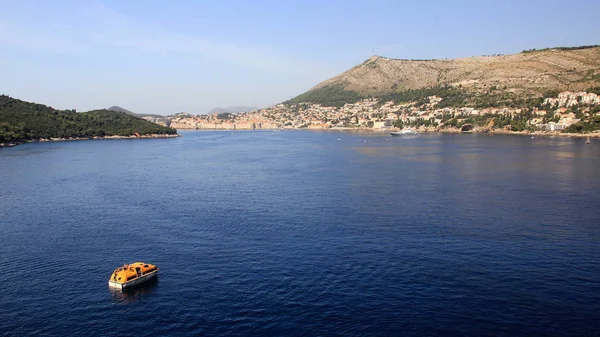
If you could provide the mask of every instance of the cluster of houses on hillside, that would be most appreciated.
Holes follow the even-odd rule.
[[[580,104],[600,104],[600,96],[594,93],[580,92],[570,92],[568,91],[559,93],[557,98],[546,98],[543,103],[556,107],[566,107],[568,108]]]
[[[476,109],[469,107],[451,107],[439,108],[435,107],[444,99],[436,96],[430,96],[427,103],[418,106],[416,102],[396,104],[392,101],[383,103],[373,98],[346,104],[340,107],[331,107],[307,103],[281,104],[251,112],[229,115],[227,119],[219,119],[218,114],[200,115],[179,114],[157,122],[179,129],[198,129],[227,130],[293,128],[323,129],[336,128],[362,128],[383,129],[392,127],[399,119],[404,125],[427,121],[428,126],[443,127],[446,120],[451,116],[465,120],[477,116],[491,115],[516,116],[525,112],[522,108],[498,108]],[[554,131],[561,130],[580,120],[573,110],[577,107],[589,107],[600,104],[600,96],[593,93],[579,92],[561,92],[557,98],[546,98],[543,104],[551,109],[534,109],[532,117],[527,124],[543,130]]]

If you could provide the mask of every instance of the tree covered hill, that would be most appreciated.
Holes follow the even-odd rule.
[[[160,118],[164,117],[163,115],[153,114],[147,114],[135,113],[119,106],[112,106],[105,110],[113,111],[122,112],[138,117],[148,117],[146,116]]]
[[[131,136],[135,134],[143,135],[156,134],[176,134],[176,130],[156,124],[122,112],[103,110],[97,110],[80,113],[68,110],[58,110],[44,105],[18,100],[5,95],[0,95],[0,143],[16,143],[31,140],[54,138],[85,138],[111,136]]]

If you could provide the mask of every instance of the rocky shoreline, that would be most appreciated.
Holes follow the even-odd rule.
[[[600,138],[600,133],[581,134],[577,133],[566,133],[546,131],[536,131],[532,132],[526,131],[521,132],[507,131],[491,131],[488,133],[493,134],[521,135],[542,136],[550,136],[554,137],[556,136],[560,137],[577,138]]]
[[[477,131],[467,132],[468,133],[474,133],[496,135],[513,135],[536,136],[543,136],[577,138],[588,138],[586,137],[595,138],[600,138],[600,133],[581,134],[579,133],[562,133],[558,131],[519,131],[497,130],[492,130],[488,132]],[[454,130],[439,130],[439,132],[446,133],[464,133],[459,129]]]
[[[0,148],[12,147],[20,144],[27,143],[49,142],[70,141],[95,140],[118,139],[144,139],[167,138],[176,138],[182,136],[178,134],[150,134],[148,135],[142,135],[138,136],[134,135],[130,136],[107,136],[101,137],[97,136],[91,137],[85,137],[63,138],[49,138],[43,139],[29,140],[21,142],[0,143]]]
[[[469,132],[463,132],[459,129],[446,129],[442,130],[418,130],[425,133],[431,132],[452,133],[474,133],[478,134],[501,135],[512,135],[535,136],[546,136],[557,137],[580,138],[600,138],[600,133],[591,133],[587,134],[573,133],[562,133],[558,131],[519,131],[497,130],[491,130],[487,132],[480,131],[476,130]]]
[[[457,128],[438,129],[436,128],[417,128],[416,131],[420,133],[447,133],[458,134],[465,133],[497,135],[512,135],[535,136],[543,136],[577,138],[600,138],[600,132],[586,133],[588,134],[578,133],[564,133],[557,131],[523,131],[493,130],[486,132],[479,130],[475,130],[468,132],[464,132]],[[381,133],[387,133],[402,130],[397,128],[382,129],[364,128],[359,128],[351,127],[347,128],[337,127],[339,128],[309,129],[288,129],[291,130],[300,130],[323,131],[353,131],[358,132]]]

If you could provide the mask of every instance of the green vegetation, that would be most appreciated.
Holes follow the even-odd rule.
[[[229,120],[234,118],[236,116],[232,113],[224,112],[223,113],[219,113],[217,114],[217,118],[221,120]]]
[[[516,96],[515,94],[506,92],[506,93],[493,94],[479,95],[474,98],[471,105],[475,108],[479,109],[495,107],[493,108],[500,108],[504,107],[511,108],[526,108],[531,109],[535,107],[539,107],[543,102],[544,97],[531,97],[527,98],[521,97]]]
[[[595,131],[600,129],[600,116],[595,115],[600,112],[600,105],[596,105],[585,109],[585,110],[576,107],[572,109],[578,119],[582,120],[568,127],[562,132],[573,133],[586,133]]]
[[[12,143],[38,139],[57,138],[85,138],[111,136],[115,135],[122,136],[156,134],[176,134],[176,130],[156,124],[122,112],[103,110],[98,110],[81,113],[73,111],[60,111],[44,105],[27,102],[12,98],[4,95],[0,95],[0,143]]]
[[[586,91],[590,93],[596,93],[594,94],[600,95],[600,87],[593,87]]]
[[[310,90],[296,97],[284,102],[284,104],[308,102],[320,104],[324,106],[336,107],[340,107],[347,103],[354,103],[364,98],[358,93],[353,91],[345,90],[343,84],[331,84],[318,89]]]
[[[15,143],[20,141],[26,138],[26,134],[22,127],[18,126],[14,126],[7,123],[0,123],[0,143]]]
[[[535,117],[533,110],[526,110],[522,113],[513,115],[496,114],[474,115],[457,115],[449,113],[443,116],[442,121],[445,127],[461,128],[464,124],[470,124],[477,127],[482,127],[492,129],[501,129],[510,126],[511,131],[536,131],[537,127],[527,124],[529,120]]]
[[[121,112],[124,112],[128,114],[133,115],[137,117],[147,117],[164,118],[164,116],[156,114],[143,114],[135,113],[133,112],[118,106],[112,106],[106,110]]]
[[[563,132],[570,133],[585,133],[600,130],[600,116],[594,116],[586,120],[578,122],[570,126],[563,130]]]
[[[537,131],[540,129],[534,125],[530,125],[528,121],[536,117],[535,112],[531,109],[525,109],[522,113],[513,115],[492,114],[469,116],[449,114],[443,116],[442,121],[444,127],[450,127],[459,128],[466,124],[470,124],[474,126],[483,127],[487,127],[492,125],[490,122],[493,121],[492,129],[499,129],[510,126],[510,130],[518,132],[523,131]],[[600,130],[600,116],[593,115],[600,111],[600,105],[589,110],[586,118],[581,112],[579,117],[583,117],[581,121],[566,128],[561,132],[570,133],[586,133]],[[559,123],[560,116],[551,116],[545,115],[540,124],[545,124],[549,122]],[[424,120],[416,123],[410,123],[417,126],[422,125],[427,125]]]
[[[443,100],[435,107],[439,108],[467,106],[479,109],[496,107],[495,108],[507,107],[512,108],[531,108],[539,106],[543,102],[543,98],[538,97],[530,98],[525,98],[519,97],[512,93],[493,90],[487,93],[476,94],[468,91],[460,87],[446,86],[438,86],[436,87],[412,90],[380,96],[380,105],[392,100],[396,104],[404,102],[416,102],[416,106],[420,106],[429,102],[427,97],[432,96],[441,97]]]
[[[416,102],[416,107],[430,102],[426,97],[433,96],[441,97],[442,101],[436,105],[436,108],[467,106],[473,107],[478,109],[494,107],[525,108],[531,108],[539,106],[544,101],[542,97],[526,98],[520,97],[513,93],[501,91],[496,88],[486,93],[476,93],[470,92],[461,87],[446,86],[408,90],[386,94],[378,96],[380,106],[392,100],[395,104],[403,103]],[[290,100],[283,103],[287,104],[294,103],[314,103],[332,107],[340,107],[347,103],[354,103],[362,99],[370,97],[362,96],[357,92],[345,90],[342,85],[336,84],[309,91]],[[544,97],[555,97],[555,91],[550,91]]]
[[[444,107],[466,105],[470,98],[473,96],[461,88],[457,88],[452,86],[436,86],[438,87],[409,90],[380,96],[380,102],[386,103],[384,102],[392,101],[397,104],[400,103],[417,102],[417,105],[421,105],[428,102],[427,97],[432,96],[437,96],[444,99],[436,107],[442,108]]]
[[[417,101],[421,103],[426,103],[427,97],[432,96],[442,97],[443,101],[437,106],[442,107],[464,105],[474,96],[462,89],[449,86],[439,86],[437,87],[402,91],[388,94],[378,97],[381,103],[392,101],[396,103],[409,102]],[[298,103],[314,103],[332,107],[340,107],[347,103],[354,103],[365,98],[369,98],[357,92],[345,90],[343,84],[332,84],[317,89],[311,90],[288,101],[283,104]]]
[[[584,46],[564,47],[559,47],[547,48],[537,49],[533,48],[533,49],[524,50],[520,53],[530,53],[538,51],[557,50],[569,51],[570,50],[580,50],[593,48],[600,47],[600,45],[584,45]]]

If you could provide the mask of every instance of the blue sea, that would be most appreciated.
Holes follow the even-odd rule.
[[[0,151],[0,336],[157,336],[178,335],[235,336],[600,336],[600,141],[554,137],[499,136],[471,134],[428,134],[395,138],[384,133],[285,131],[189,131],[174,139],[106,140],[26,144]],[[159,279],[123,293],[107,287],[108,278],[115,268],[134,261],[144,261],[160,266]]]

